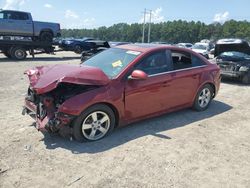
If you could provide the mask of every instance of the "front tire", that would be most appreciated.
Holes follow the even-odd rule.
[[[110,133],[111,133],[115,126],[115,116],[113,110],[109,107],[105,105],[99,104],[91,107],[86,110],[80,115],[78,117],[73,124],[73,135],[76,140],[80,142],[87,141],[95,141],[100,139],[106,136]]]
[[[193,109],[197,111],[203,111],[207,109],[212,99],[214,91],[213,91],[212,87],[208,84],[205,85],[199,90],[197,94],[193,105]]]

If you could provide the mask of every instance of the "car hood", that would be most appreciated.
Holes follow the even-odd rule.
[[[37,94],[40,94],[48,92],[54,89],[58,86],[58,84],[62,82],[83,85],[107,85],[110,81],[110,80],[101,69],[94,67],[89,66],[71,65],[54,65],[52,66],[42,66],[27,70],[26,72],[24,73],[28,75],[30,81],[30,85],[33,90],[35,90]]]
[[[248,44],[246,43],[241,43],[239,44],[216,44],[215,49],[214,55],[215,57],[218,56],[224,52],[229,52],[233,51],[238,52],[245,53],[250,55],[250,48]]]

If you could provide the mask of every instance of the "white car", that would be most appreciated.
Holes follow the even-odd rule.
[[[209,55],[211,48],[209,44],[210,43],[204,43],[198,42],[200,43],[195,43],[192,48],[192,50],[196,52],[197,53],[201,54],[202,55],[208,59],[209,59]]]

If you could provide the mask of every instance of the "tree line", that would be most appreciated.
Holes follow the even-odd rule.
[[[189,42],[193,43],[199,41],[203,39],[209,39],[213,41],[223,38],[241,38],[250,41],[250,22],[246,21],[240,21],[230,20],[222,24],[218,23],[206,24],[199,21],[195,22],[193,21],[189,22],[181,20],[176,21],[171,21],[159,23],[155,23],[151,24],[151,42],[158,41],[170,43]],[[96,29],[62,29],[62,37],[66,38],[71,37],[77,38],[90,37],[96,38],[102,40],[113,41],[136,42],[142,42],[142,24],[137,23],[131,24],[124,23],[120,23],[107,27],[103,26]],[[147,41],[148,30],[146,26],[145,33],[145,41]]]

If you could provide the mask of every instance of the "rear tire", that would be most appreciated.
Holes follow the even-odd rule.
[[[80,142],[87,141],[95,141],[100,139],[106,136],[112,132],[115,126],[115,116],[113,110],[109,107],[105,105],[99,104],[90,107],[79,115],[73,124],[73,135],[76,140]]]
[[[81,54],[83,52],[83,48],[79,45],[75,45],[74,50],[75,53],[77,54]]]
[[[10,51],[10,55],[12,59],[18,60],[22,60],[26,58],[27,54],[25,49],[21,47],[20,47],[16,46],[18,47],[13,47]]]
[[[52,42],[53,40],[53,34],[51,32],[45,31],[47,32],[42,32],[40,35],[40,40],[44,42]]]
[[[250,72],[247,73],[243,76],[241,80],[243,84],[250,84]]]
[[[213,88],[208,84],[207,84],[203,86],[198,92],[195,98],[194,104],[193,105],[193,109],[197,111],[203,111],[207,109],[210,104],[211,101],[214,93]]]

